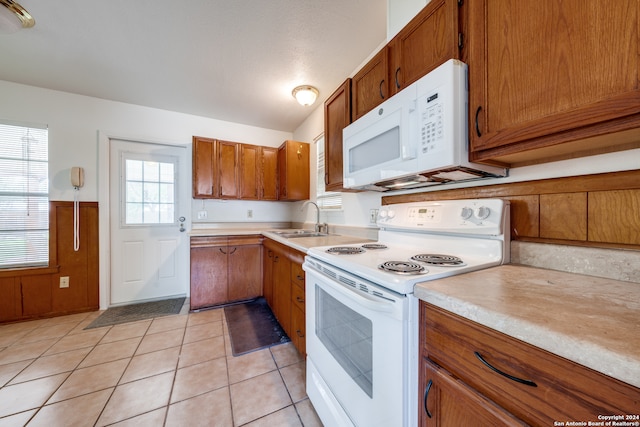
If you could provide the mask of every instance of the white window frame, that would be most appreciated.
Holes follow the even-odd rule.
[[[49,222],[48,129],[46,125],[29,124],[0,120],[0,194],[0,269],[35,267],[49,266]]]
[[[124,200],[121,204],[120,221],[121,228],[134,227],[146,227],[169,226],[174,226],[177,214],[176,211],[177,189],[178,166],[176,157],[157,155],[152,156],[129,152],[121,152],[121,193]],[[172,217],[163,219],[161,214],[158,221],[144,221],[144,213],[142,222],[127,222],[127,205],[129,201],[129,195],[127,171],[126,164],[128,160],[153,163],[173,164],[173,186],[172,199],[171,203],[156,201],[147,199],[143,189],[143,201],[139,203],[148,207],[156,207],[162,204],[171,204],[173,207]],[[141,183],[144,188],[144,183],[157,184],[167,184],[170,182],[160,180],[145,181],[144,177],[140,180],[134,180]]]

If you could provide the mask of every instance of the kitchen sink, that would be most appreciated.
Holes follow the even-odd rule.
[[[329,235],[326,233],[317,232],[309,230],[288,230],[284,231],[274,231],[274,233],[284,238],[291,238],[312,237],[320,237]]]

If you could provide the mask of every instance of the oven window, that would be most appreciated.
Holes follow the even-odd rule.
[[[316,285],[316,325],[315,334],[326,348],[347,373],[369,397],[372,397],[372,365],[373,361],[372,354],[373,350],[372,343],[372,322],[368,319],[345,305]]]
[[[400,158],[400,130],[398,125],[354,147],[349,150],[349,172],[356,172],[363,169],[379,165],[392,160]]]

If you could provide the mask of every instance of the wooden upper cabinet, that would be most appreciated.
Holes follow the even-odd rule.
[[[391,94],[396,93],[448,60],[460,58],[459,41],[459,11],[458,0],[432,0],[394,37],[388,45],[391,53],[390,86]]]
[[[325,160],[324,164],[325,168],[325,191],[338,191],[342,190],[343,180],[343,137],[342,131],[347,125],[351,123],[351,79],[347,79],[324,103],[324,120]]]
[[[274,147],[261,147],[261,171],[262,169],[261,178],[261,192],[260,199],[265,200],[278,200],[278,149]]]
[[[278,200],[278,149],[274,147],[267,147],[193,136],[193,198],[203,199],[207,198],[261,200]]]
[[[310,149],[308,143],[300,142],[291,140],[287,140],[278,148],[279,190],[279,200],[291,201],[306,200],[310,198]]]
[[[216,141],[212,139],[194,136],[192,141],[193,145],[192,150],[192,194],[193,198],[213,198],[217,197],[218,189],[216,178]]]
[[[375,55],[352,79],[351,98],[351,107],[352,121],[356,120],[371,110],[385,100],[389,98],[389,67],[388,60],[389,50],[386,45],[382,50]]]
[[[500,162],[511,166],[629,148],[640,140],[639,38],[640,4],[637,0],[622,0],[611,2],[596,0],[542,0],[534,2],[481,0],[469,2],[467,39],[469,74],[471,159],[475,161]]]
[[[260,179],[262,162],[260,158],[261,154],[261,147],[253,145],[244,144],[240,144],[240,199],[246,199],[255,200],[260,198]]]
[[[239,144],[234,142],[224,141],[218,141],[218,152],[217,159],[219,186],[219,197],[225,199],[231,199],[238,198],[240,193],[238,164],[239,156]]]

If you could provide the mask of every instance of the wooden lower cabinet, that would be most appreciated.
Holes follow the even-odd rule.
[[[577,421],[584,422],[598,422],[598,415],[611,414],[637,414],[640,406],[640,389],[543,350],[434,306],[420,302],[420,343],[421,355],[420,378],[421,383],[419,412],[421,426],[478,425],[517,425],[521,424],[553,426],[555,422]],[[464,423],[459,418],[473,415],[478,422]]]
[[[423,359],[421,368],[422,372],[420,388],[422,392],[419,425],[423,427],[439,426],[444,427],[473,426],[478,427],[488,427],[526,425],[485,397],[456,378],[446,371],[427,359]]]
[[[290,338],[300,353],[304,355],[306,351],[304,294],[305,278],[302,264],[304,257],[303,253],[279,243],[269,239],[264,239],[264,273],[263,286],[265,298],[281,326]]]
[[[190,308],[194,310],[226,303],[254,298],[262,295],[262,250],[261,243],[262,237],[258,235],[249,236],[223,236],[191,237],[191,287]]]

